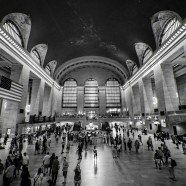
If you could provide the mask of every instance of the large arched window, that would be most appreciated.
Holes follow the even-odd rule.
[[[144,65],[147,61],[152,55],[153,54],[151,50],[149,49],[151,48],[147,48],[144,53],[143,58],[143,63]]]
[[[16,25],[12,22],[10,21],[6,21],[8,22],[5,22],[3,26],[6,31],[18,42],[21,46],[23,46],[23,42],[21,34],[19,30]]]
[[[134,65],[132,69],[132,75],[134,75],[138,70],[138,69],[137,65]]]
[[[177,28],[182,24],[175,18],[171,20],[170,20],[165,27],[163,31],[161,40],[161,44],[170,37],[175,30],[177,30]]]
[[[51,75],[51,70],[48,64],[45,68],[46,73],[49,75]]]
[[[109,108],[116,108],[121,107],[121,103],[120,88],[118,81],[114,79],[109,79],[106,83],[106,107]]]
[[[37,50],[35,48],[33,51],[32,49],[31,55],[36,61],[39,65],[41,65],[41,61],[40,56]]]
[[[75,80],[73,79],[69,79],[65,81],[63,89],[63,93],[62,102],[63,100],[62,104],[62,107],[71,108],[77,107],[77,84]]]
[[[84,103],[84,107],[89,108],[94,108],[99,106],[98,97],[98,84],[96,80],[92,79],[88,79],[85,83],[85,88]]]

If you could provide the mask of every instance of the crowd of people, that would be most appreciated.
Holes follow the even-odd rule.
[[[16,135],[11,142],[9,154],[6,159],[5,165],[0,161],[0,174],[3,174],[3,182],[4,186],[9,186],[13,182],[15,178],[20,177],[21,180],[20,185],[23,186],[31,186],[31,184],[41,186],[46,183],[50,186],[56,185],[60,168],[61,167],[63,174],[64,179],[63,184],[66,184],[69,166],[69,163],[66,156],[70,151],[71,145],[76,144],[77,146],[77,163],[74,169],[74,184],[77,186],[81,185],[81,167],[82,153],[83,151],[87,152],[88,149],[92,149],[94,156],[94,160],[97,161],[98,155],[97,146],[92,141],[91,134],[81,131],[76,132],[72,131],[72,127],[68,125],[61,127],[59,126],[54,128],[43,131],[34,136],[28,137],[28,144],[33,144],[33,139],[35,139],[35,144],[34,142],[35,150],[34,155],[44,154],[43,160],[32,180],[29,171],[30,159],[28,154],[24,151],[23,146],[25,139],[21,136]],[[167,146],[165,140],[170,138],[170,135],[168,133],[164,134],[154,134],[153,137],[149,136],[146,142],[144,144],[143,136],[140,131],[136,128],[132,128],[128,129],[115,125],[111,131],[112,132],[100,132],[104,139],[102,142],[108,145],[112,152],[113,158],[116,162],[120,156],[122,152],[131,154],[132,155],[134,151],[136,154],[140,154],[140,148],[146,145],[148,151],[153,151],[154,155],[153,160],[157,169],[162,170],[162,168],[168,168],[171,180],[176,181],[174,170],[177,165],[176,161],[171,156],[170,150]],[[51,139],[51,135],[55,136],[55,144],[61,144],[61,154],[63,158],[63,163],[60,165],[59,158],[54,152],[50,153]],[[157,140],[161,141],[161,145],[155,148],[154,144],[152,143]],[[177,139],[173,136],[171,136],[172,142],[176,144],[179,147],[176,142]],[[183,152],[185,155],[185,142],[182,142]]]

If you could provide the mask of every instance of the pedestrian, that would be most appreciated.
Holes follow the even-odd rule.
[[[62,140],[62,144],[61,142],[62,146],[62,149],[61,154],[63,154],[64,153],[65,141],[66,140]]]
[[[52,181],[53,185],[56,185],[57,175],[58,177],[58,172],[60,168],[59,161],[58,160],[58,156],[56,156],[53,162],[52,167]]]
[[[38,155],[39,153],[39,144],[38,139],[35,144],[35,156],[37,152]]]
[[[78,153],[78,160],[82,159],[82,145],[79,143],[77,151]]]
[[[139,141],[136,139],[135,142],[134,146],[135,144],[136,153],[138,153],[140,145]]]
[[[51,175],[53,162],[55,158],[55,153],[52,153],[51,157],[50,158],[50,162],[49,169],[50,167],[49,173],[49,177]]]
[[[44,172],[44,176],[47,172],[48,174],[48,169],[50,165],[50,156],[48,151],[47,155],[44,156],[43,160]]]
[[[171,157],[170,150],[166,147],[164,150],[165,164],[168,165],[168,158]]]
[[[173,180],[174,181],[176,181],[175,172],[174,174],[174,169],[177,165],[176,161],[170,157],[169,156],[168,163],[168,168],[170,176],[169,178]]]
[[[143,146],[142,140],[142,136],[139,134],[138,137],[139,141]]]
[[[129,137],[129,139],[127,143],[127,147],[128,145],[129,152],[131,152],[132,146],[132,141]]]
[[[48,146],[50,149],[51,142],[51,138],[49,137],[47,141]]]
[[[117,146],[112,146],[112,153],[113,159],[117,158]]]
[[[39,146],[38,150],[38,154],[40,154],[41,146],[42,144],[41,137],[38,142],[38,148]]]
[[[14,173],[15,167],[12,163],[11,163],[7,168],[4,173],[3,178],[3,185],[6,186],[10,186],[10,184],[13,180]]]
[[[44,176],[42,172],[42,170],[40,167],[34,177],[34,182],[33,186],[42,186],[43,180],[43,176]]]
[[[96,159],[97,161],[97,150],[95,145],[93,150],[94,156],[94,161]]]
[[[176,142],[176,148],[179,149],[179,140],[176,138],[175,144]]]
[[[27,166],[23,166],[21,176],[21,182],[20,186],[31,186],[30,173],[29,175],[28,167]]]
[[[63,170],[62,168],[64,178],[64,182],[62,183],[66,184],[67,174],[69,165],[66,159],[66,157],[64,157],[63,166]]]
[[[2,162],[1,163],[2,160],[0,158],[0,175],[1,175],[4,169],[4,166]]]
[[[127,151],[127,144],[125,138],[123,138],[124,150]]]
[[[183,154],[186,154],[186,144],[184,140],[182,143]]]
[[[69,140],[67,141],[66,152],[69,153],[70,148],[70,144]]]
[[[22,159],[22,165],[24,166],[28,166],[29,164],[29,158],[26,152],[24,152]]]
[[[12,166],[12,162],[13,163],[11,158],[8,154],[5,164],[5,169],[7,169],[11,164]]]
[[[160,161],[160,165],[161,167],[164,163],[163,158],[164,155],[162,151],[161,147],[158,147],[158,153]],[[160,169],[161,169],[161,168],[160,167]]]
[[[81,173],[80,164],[78,163],[74,171],[75,173],[74,178],[74,182],[75,186],[80,186],[81,184]]]
[[[19,158],[16,154],[13,160],[13,163],[15,167],[14,172],[14,178],[16,178],[17,174],[17,172],[19,176],[20,165]]]
[[[153,148],[152,139],[150,135],[147,141],[148,151],[150,150],[150,147],[153,152]]]

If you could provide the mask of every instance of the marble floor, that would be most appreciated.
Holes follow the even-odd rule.
[[[156,170],[153,159],[153,152],[147,150],[146,141],[148,136],[142,136],[144,145],[140,147],[140,151],[138,155],[134,152],[134,148],[131,153],[126,152],[122,152],[120,157],[117,161],[112,158],[111,148],[107,145],[103,144],[98,145],[98,158],[96,163],[93,157],[92,147],[90,147],[87,153],[83,152],[83,157],[80,165],[82,174],[82,186],[186,186],[186,155],[184,155],[180,145],[180,149],[176,149],[175,145],[169,140],[165,142],[171,151],[172,157],[176,160],[178,165],[175,170],[177,180],[178,181],[174,182],[170,180],[167,168],[165,167],[161,170]],[[24,151],[27,151],[30,158],[30,162],[29,169],[32,179],[35,174],[42,163],[43,155],[34,155],[34,145],[28,145],[25,141],[24,147]],[[76,155],[77,143],[72,145],[69,154],[64,154],[67,158],[68,163],[69,161],[69,166],[66,185],[70,186],[74,185],[73,181],[74,173],[74,169],[77,163],[77,153]],[[61,167],[58,176],[57,182],[57,186],[63,185],[62,167],[63,157],[60,152],[61,152],[61,143],[56,144],[53,135],[52,140],[51,146],[50,153],[54,152],[58,155]],[[0,150],[0,158],[4,161],[7,154],[8,150]],[[16,186],[20,185],[20,178],[18,178],[13,181],[12,186]],[[46,175],[43,181],[43,185],[47,185],[48,175]],[[154,144],[155,148],[159,147],[160,142],[155,141]],[[0,186],[2,185],[2,175],[0,175]]]

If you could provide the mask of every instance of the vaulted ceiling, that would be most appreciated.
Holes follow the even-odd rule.
[[[134,47],[134,43],[141,42],[145,42],[155,51],[155,42],[151,26],[151,19],[152,15],[161,10],[171,10],[179,14],[182,18],[186,18],[186,4],[185,0],[114,0],[113,1],[107,0],[34,0],[1,0],[0,16],[2,19],[6,15],[13,12],[18,12],[30,15],[32,24],[30,38],[28,44],[28,48],[29,52],[36,44],[45,43],[48,45],[48,49],[44,64],[44,66],[49,62],[56,59],[58,63],[58,67],[65,62],[74,58],[85,56],[103,56],[117,61],[126,67],[125,61],[128,59],[135,61],[139,66],[138,59]]]

